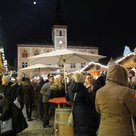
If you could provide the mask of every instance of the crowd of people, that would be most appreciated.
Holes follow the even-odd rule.
[[[25,122],[23,126],[20,130],[15,126],[13,136],[27,127],[27,123],[25,120],[29,121],[33,120],[32,116],[34,105],[38,114],[37,118],[41,120],[43,125],[43,129],[51,127],[50,122],[51,118],[54,117],[57,104],[53,103],[49,103],[49,99],[63,97],[65,97],[68,102],[69,107],[73,105],[74,131],[74,136],[130,136],[134,136],[135,130],[136,104],[135,90],[136,88],[136,77],[135,72],[131,70],[127,71],[123,66],[116,64],[109,65],[107,71],[102,72],[102,73],[97,79],[90,74],[84,74],[80,72],[75,72],[70,78],[69,83],[65,84],[65,80],[63,75],[59,75],[55,76],[48,74],[48,79],[44,80],[41,76],[38,80],[31,80],[27,77],[23,77],[20,81],[13,83],[10,81],[10,77],[7,74],[6,76],[2,75],[1,79],[0,96],[0,120],[5,120],[10,117],[14,115],[16,119],[19,115],[23,118],[19,118],[19,122],[21,119]],[[17,115],[12,113],[11,106],[7,106],[11,108],[5,108],[5,106],[10,104],[15,109],[19,109],[19,114]],[[26,119],[25,119],[22,113],[25,105]],[[14,104],[16,100],[19,104],[18,108],[15,104]],[[75,98],[74,98],[75,92],[76,94]],[[73,104],[73,99],[75,100]]]

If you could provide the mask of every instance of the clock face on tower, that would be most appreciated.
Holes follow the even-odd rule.
[[[56,41],[56,48],[64,48],[62,49],[66,48],[66,44],[64,39],[62,38],[57,38]]]

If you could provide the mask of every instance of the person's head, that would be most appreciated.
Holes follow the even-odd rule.
[[[108,81],[112,81],[121,85],[126,86],[127,86],[128,82],[128,77],[127,70],[122,66],[118,64],[116,64],[112,65],[112,66],[108,68],[107,73],[106,81],[107,80]]]
[[[85,83],[89,84],[93,84],[94,81],[94,77],[92,75],[88,74],[85,78]]]
[[[47,74],[47,79],[51,78],[49,77],[53,75],[49,74],[51,73]]]
[[[22,81],[25,81],[26,79],[25,75],[23,78],[22,76]]]
[[[26,77],[25,81],[27,82],[31,82],[30,79],[31,78]]]
[[[52,75],[50,75],[48,79],[50,83],[53,83],[54,81],[54,76]]]
[[[41,75],[37,81],[37,83],[45,82],[44,81],[43,76],[42,78]]]
[[[2,78],[2,85],[7,86],[9,83],[11,79],[10,76],[6,75],[5,74]]]
[[[129,70],[131,71],[128,71],[128,76],[130,79],[135,76],[135,72],[133,70]]]
[[[62,84],[61,83],[61,76],[60,75],[56,75],[54,78],[54,83],[58,85]]]
[[[84,81],[84,77],[81,72],[75,72],[72,77],[75,81],[75,82],[79,83],[83,83]]]

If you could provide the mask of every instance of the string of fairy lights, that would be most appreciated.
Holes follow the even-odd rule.
[[[3,63],[4,66],[6,71],[8,71],[7,60],[5,58],[4,48],[0,48],[1,55]]]

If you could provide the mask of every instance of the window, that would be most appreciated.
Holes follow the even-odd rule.
[[[62,31],[60,29],[59,36],[62,36]]]
[[[39,51],[37,50],[35,50],[34,53],[34,55],[39,55]]]
[[[28,54],[26,50],[23,50],[22,54],[22,58],[27,58],[28,56]]]
[[[75,68],[75,64],[73,63],[72,62],[70,67],[72,68]]]
[[[22,62],[22,68],[23,68],[27,67],[28,63],[26,62]]]
[[[58,66],[62,68],[65,66],[62,64],[60,65]]]
[[[27,61],[25,64],[25,67],[29,66],[28,65]]]
[[[81,63],[81,68],[85,67],[86,64],[85,63]]]

